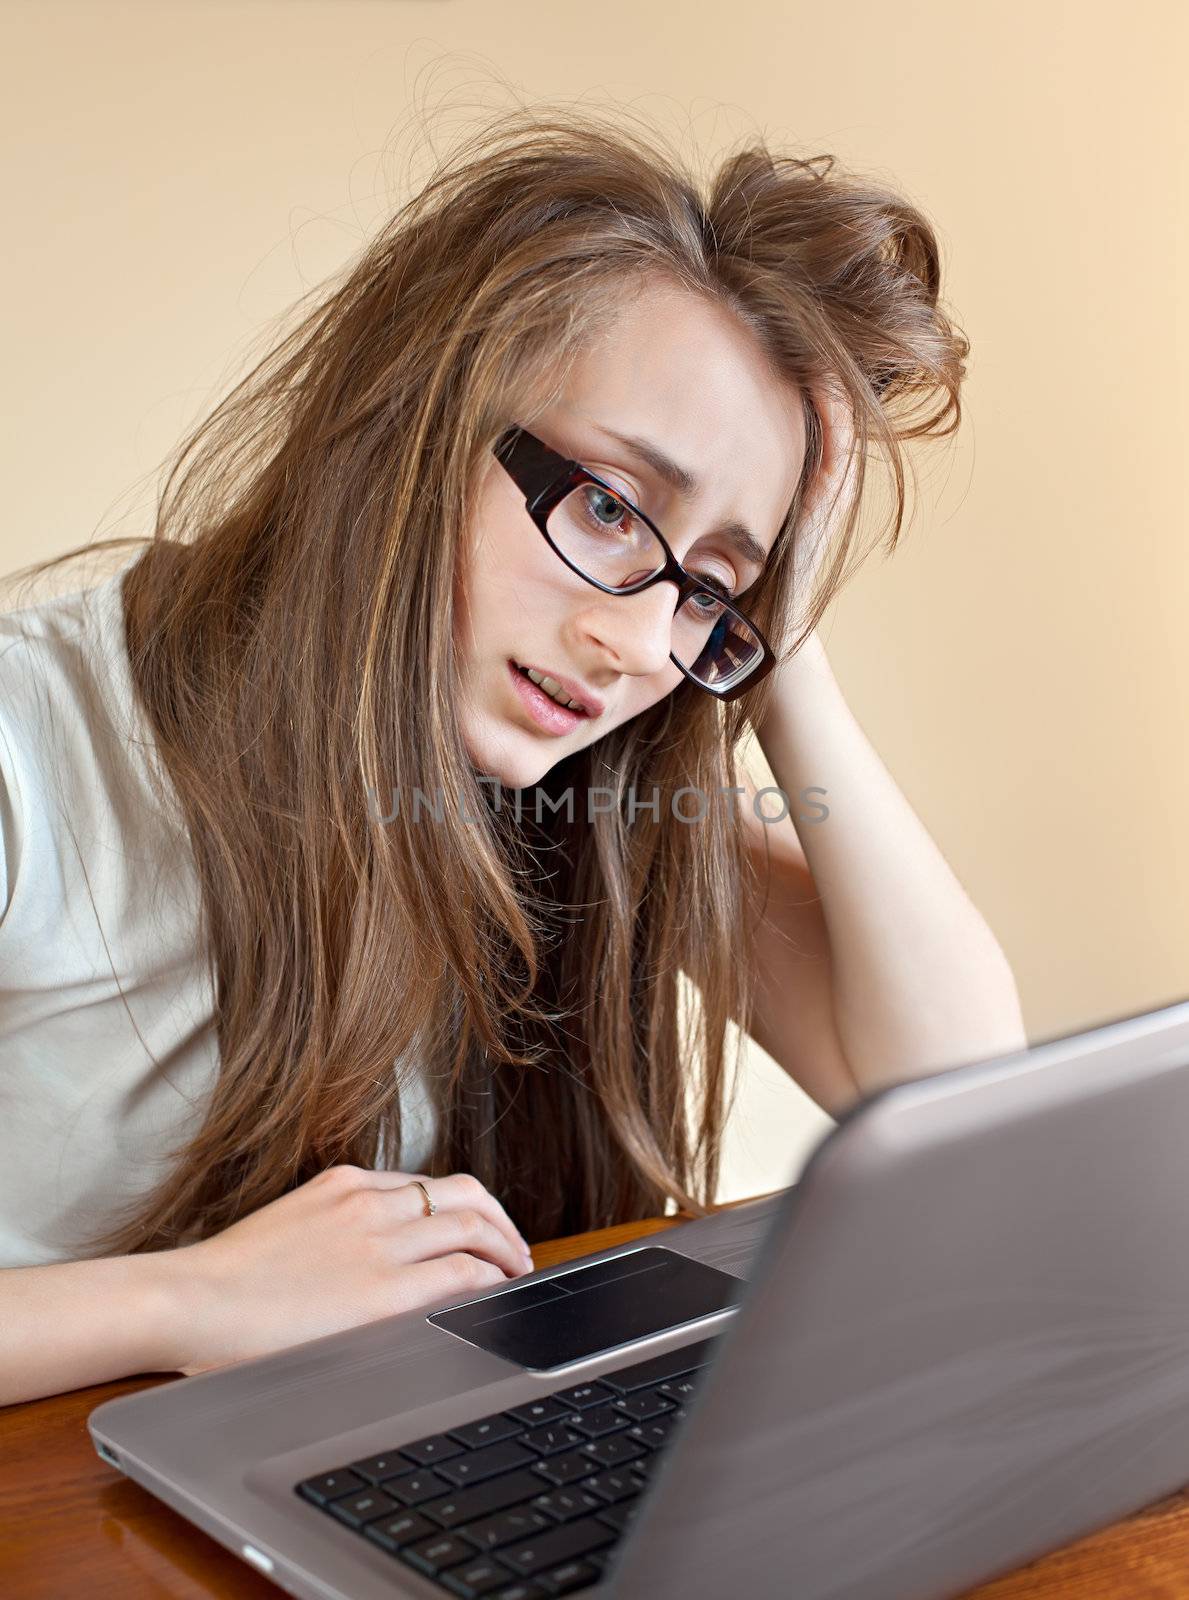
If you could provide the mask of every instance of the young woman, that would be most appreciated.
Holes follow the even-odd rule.
[[[726,1023],[750,1033],[831,1114],[881,1085],[1021,1045],[1019,1003],[1004,955],[850,716],[815,633],[853,547],[868,444],[885,451],[896,486],[893,549],[904,513],[903,440],[956,429],[967,344],[940,309],[938,244],[924,216],[896,194],[757,146],[732,156],[702,185],[656,140],[574,114],[524,112],[464,144],[187,443],[164,487],[153,537],[113,578],[0,618],[0,1303],[3,1401],[154,1369],[201,1370],[506,1279],[528,1269],[525,1241],[711,1201],[729,1098]],[[757,801],[736,757],[754,727],[782,792]]]

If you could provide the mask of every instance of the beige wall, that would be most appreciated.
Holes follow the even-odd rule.
[[[873,561],[836,604],[823,629],[833,666],[863,727],[1005,947],[1016,973],[1034,1039],[1189,994],[1188,754],[1182,732],[1189,699],[1189,569],[1183,469],[1189,342],[1183,308],[1187,132],[1181,81],[1188,30],[1180,7],[1031,4],[955,8],[950,0],[801,7],[792,0],[741,0],[727,8],[610,0],[597,7],[499,0],[11,0],[0,7],[10,68],[3,107],[7,393],[0,573],[98,534],[144,531],[157,463],[230,381],[264,322],[353,253],[401,185],[408,140],[377,159],[413,105],[449,96],[448,129],[465,125],[467,103],[497,104],[493,70],[526,95],[635,106],[712,152],[750,130],[896,183],[932,217],[943,241],[947,300],[973,342],[967,419],[956,445],[919,456],[915,521],[893,561]],[[724,1195],[782,1184],[827,1121],[755,1050],[748,1093],[733,1131]]]

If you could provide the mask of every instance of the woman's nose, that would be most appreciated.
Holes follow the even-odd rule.
[[[673,582],[663,581],[633,595],[613,596],[605,595],[587,615],[587,631],[613,653],[622,671],[629,674],[644,676],[663,670],[669,663],[677,589]]]

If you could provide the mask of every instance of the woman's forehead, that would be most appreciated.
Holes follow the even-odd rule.
[[[619,439],[635,438],[678,467],[696,487],[683,496],[708,515],[731,516],[749,524],[767,546],[782,522],[797,487],[807,443],[800,391],[775,376],[754,335],[726,309],[688,292],[661,289],[631,298],[576,356],[551,416],[581,432],[582,440],[614,452],[612,460],[629,459]],[[682,493],[664,472],[643,465],[650,482],[673,497]]]
[[[656,443],[671,459],[706,477],[741,482],[761,474],[774,499],[788,505],[799,479],[807,443],[801,391],[771,371],[770,360],[750,329],[726,308],[690,291],[651,285],[625,302],[574,359],[560,393],[563,408],[573,414]]]

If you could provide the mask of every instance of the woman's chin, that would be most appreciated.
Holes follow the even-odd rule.
[[[497,780],[503,789],[520,789],[529,787],[541,781],[552,764],[538,756],[534,759],[531,754],[511,751],[494,740],[477,740],[467,737],[464,742],[472,768],[478,777]]]

